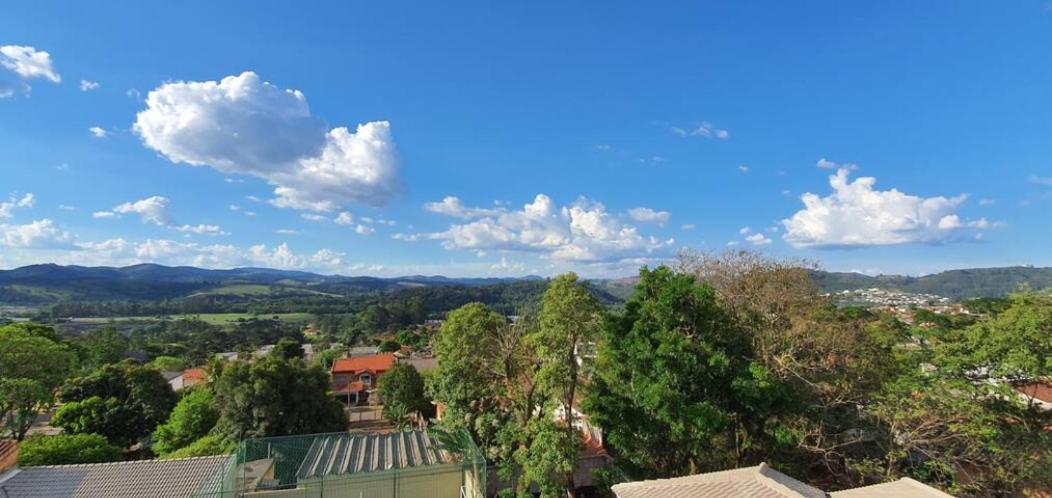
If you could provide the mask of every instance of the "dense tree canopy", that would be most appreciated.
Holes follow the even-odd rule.
[[[417,413],[426,417],[431,415],[433,411],[433,406],[425,391],[424,379],[413,365],[397,363],[379,379],[379,391],[383,402],[385,418],[394,419],[391,409],[401,410],[402,414]]]
[[[87,463],[99,463],[122,460],[122,452],[120,448],[109,443],[105,437],[94,434],[63,434],[54,436],[37,435],[29,437],[20,444],[18,461],[20,465],[25,466],[82,464]]]
[[[341,431],[346,429],[346,420],[341,404],[328,394],[329,376],[317,366],[307,367],[302,360],[269,355],[250,362],[235,362],[224,369],[214,388],[216,405],[220,416],[216,429],[218,433],[234,440],[250,437],[276,436]]]
[[[118,364],[107,365],[87,375],[72,379],[63,386],[60,392],[60,399],[65,403],[56,414],[53,423],[73,434],[92,433],[104,436],[111,442],[122,447],[127,447],[148,435],[161,423],[166,421],[178,398],[165,380],[156,369],[127,360]]]
[[[751,341],[719,307],[714,289],[706,285],[698,285],[693,277],[662,268],[642,271],[635,295],[626,303],[623,314],[608,317],[599,349],[595,377],[585,408],[624,462],[641,475],[665,477],[727,468],[752,462],[773,436],[771,415],[785,395],[764,366],[755,361]]]
[[[215,427],[219,417],[213,394],[209,390],[197,388],[189,390],[176,405],[167,421],[156,428],[153,434],[153,451],[163,456],[185,447],[205,436]]]

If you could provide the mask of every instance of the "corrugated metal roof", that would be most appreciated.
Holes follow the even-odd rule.
[[[160,498],[182,498],[190,496],[206,483],[216,479],[228,458],[227,456],[215,456],[167,460],[149,460],[92,464],[29,467],[12,470],[0,484],[0,497],[6,490],[7,496],[31,498],[86,498],[90,497],[127,498],[155,497]]]
[[[316,436],[297,474],[300,479],[426,466],[454,462],[454,454],[440,448],[432,436],[425,431],[407,431],[384,434],[337,434]]]

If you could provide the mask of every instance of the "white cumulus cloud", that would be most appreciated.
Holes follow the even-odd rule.
[[[79,85],[80,90],[84,92],[91,91],[98,89],[101,85],[97,82],[88,80],[81,79]]]
[[[771,244],[772,240],[761,233],[757,233],[744,237],[746,241],[755,246],[761,246]]]
[[[664,241],[642,236],[636,227],[621,223],[616,217],[607,212],[603,204],[582,198],[570,205],[559,208],[548,195],[538,194],[532,203],[524,205],[521,210],[505,212],[466,223],[453,225],[444,232],[429,234],[429,238],[442,240],[446,249],[464,249],[476,251],[497,250],[532,252],[557,260],[587,262],[611,261],[646,255],[671,245],[673,240]]]
[[[104,138],[109,135],[108,131],[98,126],[93,126],[89,128],[89,132],[96,138]]]
[[[950,197],[939,196],[927,198],[906,194],[895,189],[883,191],[874,189],[875,178],[863,176],[850,182],[848,169],[842,168],[828,178],[834,192],[824,197],[811,193],[804,194],[801,198],[805,207],[781,223],[785,227],[784,240],[796,247],[842,247],[888,245],[912,243],[935,243],[951,240],[961,228],[969,224],[960,219],[956,211],[966,199],[965,195]]]
[[[35,196],[31,193],[26,193],[20,198],[13,195],[6,201],[0,202],[0,219],[11,218],[15,209],[34,207],[35,201]]]
[[[144,223],[151,223],[160,226],[166,226],[169,222],[167,212],[170,202],[166,197],[160,196],[151,196],[151,197],[136,201],[130,202],[126,202],[115,207],[111,210],[115,214],[138,214]]]
[[[49,52],[37,50],[32,46],[6,45],[0,47],[0,98],[9,97],[18,92],[30,93],[31,88],[28,82],[32,79],[41,78],[56,83],[61,82],[61,77],[54,68]]]
[[[668,223],[671,216],[670,212],[666,211],[660,211],[645,207],[637,207],[628,210],[628,214],[631,219],[638,222],[653,223],[662,226]]]
[[[56,248],[69,247],[73,240],[73,236],[60,228],[50,219],[40,219],[27,224],[17,225],[0,224],[0,246],[15,248]]]
[[[448,216],[467,219],[498,215],[505,210],[500,208],[489,208],[467,207],[458,197],[452,196],[446,196],[441,201],[435,202],[428,202],[423,207],[428,211]]]
[[[249,175],[264,179],[275,186],[273,204],[280,207],[318,211],[331,211],[347,203],[381,205],[402,190],[398,172],[398,160],[388,121],[376,121],[358,125],[354,132],[344,127],[328,129],[324,121],[312,115],[304,95],[300,91],[283,89],[262,80],[252,71],[217,81],[166,83],[148,93],[145,110],[138,113],[134,128],[146,146],[159,152],[170,160],[197,166],[206,165],[225,173]]]

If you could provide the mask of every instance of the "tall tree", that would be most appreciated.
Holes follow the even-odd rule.
[[[575,414],[579,386],[582,382],[581,365],[583,360],[581,353],[591,347],[598,335],[601,312],[601,307],[589,291],[586,284],[579,282],[576,274],[568,273],[554,279],[542,297],[538,329],[527,338],[535,353],[539,366],[535,374],[535,380],[542,394],[546,397],[552,399],[562,412],[562,441],[555,445],[548,426],[537,433],[537,437],[543,436],[544,447],[577,448],[579,440]],[[548,468],[559,469],[562,473],[558,478],[566,492],[573,493],[573,470],[576,459],[576,451],[560,451],[553,454],[568,459],[558,465],[546,464]],[[548,422],[557,414],[545,414]],[[546,461],[549,459],[532,459],[527,461]]]
[[[328,394],[329,376],[317,366],[308,367],[301,360],[269,355],[252,362],[235,362],[224,369],[214,387],[216,405],[219,412],[219,420],[216,426],[216,432],[235,440],[244,438],[341,431],[346,429],[347,421],[341,404]]]
[[[379,378],[379,390],[383,403],[385,417],[393,420],[397,418],[392,410],[401,410],[398,415],[408,415],[414,413],[424,416],[431,416],[433,405],[427,397],[425,391],[424,379],[412,364],[397,363],[391,369]]]
[[[154,451],[163,456],[185,447],[205,436],[214,428],[219,418],[219,414],[215,407],[215,400],[213,395],[208,389],[192,389],[182,397],[173,410],[167,422],[157,427],[153,433]]]
[[[54,331],[49,327],[27,324],[0,327],[0,425],[6,428],[12,437],[21,440],[30,428],[37,413],[51,406],[54,391],[69,375],[73,368],[75,356],[69,349],[54,340]]]
[[[660,267],[652,271],[645,268],[640,271],[640,281],[622,314],[612,316],[604,323],[604,335],[599,347],[595,376],[583,407],[595,423],[604,428],[605,437],[630,472],[643,476],[674,476],[733,467],[757,461],[762,447],[771,439],[772,414],[783,397],[781,387],[762,364],[754,361],[751,340],[719,306],[713,288],[695,283],[695,278]]]
[[[107,365],[87,375],[70,380],[61,388],[59,397],[65,404],[56,414],[54,423],[72,433],[92,433],[101,434],[115,444],[126,447],[149,435],[158,425],[166,420],[177,401],[177,397],[165,380],[156,369],[127,360],[120,363]]]

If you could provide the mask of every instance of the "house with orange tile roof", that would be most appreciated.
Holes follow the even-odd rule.
[[[357,403],[362,401],[377,387],[379,377],[391,369],[395,363],[396,358],[392,352],[380,354],[356,356],[336,359],[333,363],[330,372],[331,376],[333,393],[350,403]]]

